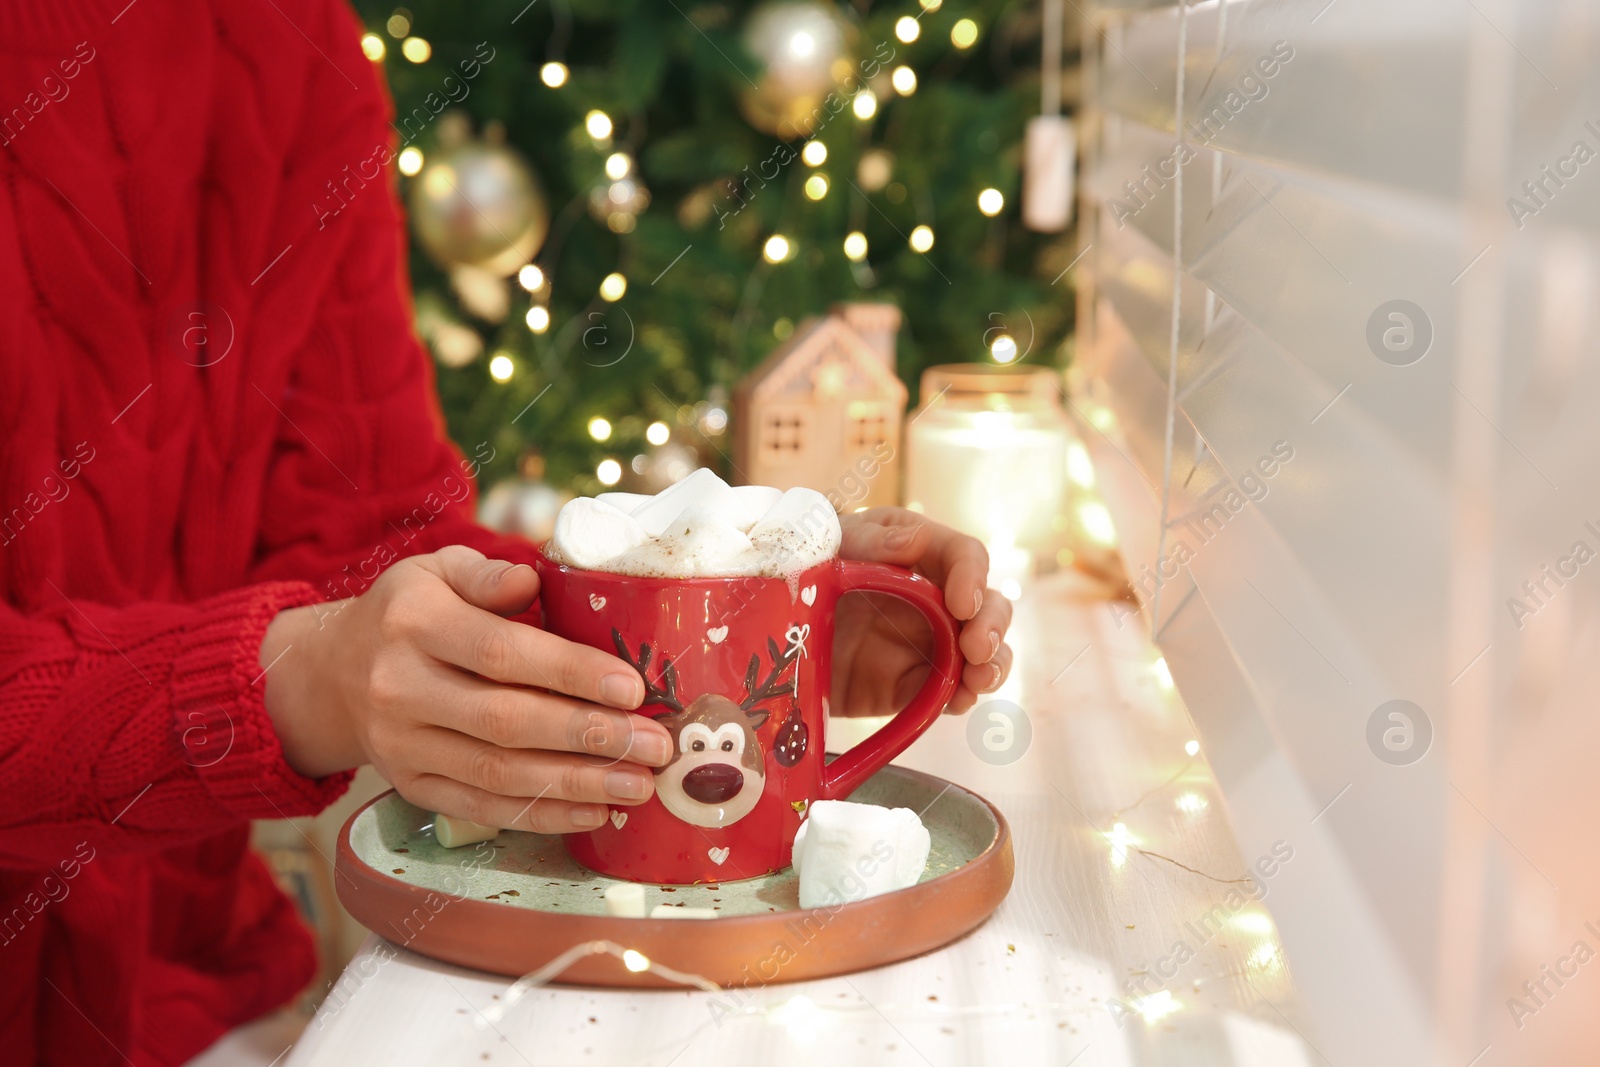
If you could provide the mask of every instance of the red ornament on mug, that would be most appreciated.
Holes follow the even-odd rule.
[[[786,579],[765,577],[647,578],[574,568],[541,556],[537,563],[544,628],[558,636],[605,650],[630,662],[646,684],[646,701],[635,713],[655,719],[668,729],[674,745],[671,763],[655,772],[655,793],[644,805],[612,808],[608,822],[596,830],[565,835],[568,852],[585,867],[618,879],[669,884],[728,881],[761,876],[790,866],[792,842],[809,802],[842,799],[901,752],[936,720],[957,687],[963,662],[957,643],[958,627],[935,584],[902,568],[833,558]],[[928,618],[933,634],[932,666],[928,678],[906,707],[867,740],[825,764],[823,753],[837,600],[847,592],[884,593],[908,600]]]

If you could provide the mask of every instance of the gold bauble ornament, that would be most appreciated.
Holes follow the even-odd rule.
[[[470,266],[503,278],[514,273],[535,255],[548,233],[550,217],[547,199],[531,167],[509,147],[485,141],[470,141],[433,153],[411,184],[409,200],[412,222],[420,242],[431,257],[445,267]]]
[[[825,98],[852,74],[854,68],[850,55],[852,30],[834,6],[814,0],[770,0],[754,9],[743,32],[744,49],[763,65],[754,87],[747,87],[741,92],[740,105],[746,119],[759,130],[790,140],[807,135],[830,115],[824,106]]]

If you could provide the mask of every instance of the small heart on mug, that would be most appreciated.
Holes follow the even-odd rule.
[[[609,815],[610,822],[615,828],[620,830],[626,823],[628,819],[628,813],[624,811],[612,810]]]
[[[713,847],[707,850],[708,857],[719,866],[724,863],[728,856],[730,851],[728,847]]]
[[[707,638],[714,644],[720,644],[726,639],[729,629],[727,625],[707,629],[706,634]]]
[[[814,605],[817,593],[817,588],[814,584],[806,587],[801,590],[800,595],[801,600],[809,607]]]
[[[590,605],[593,610],[598,611],[604,608],[607,602],[605,597],[594,594],[590,594],[588,598]]]

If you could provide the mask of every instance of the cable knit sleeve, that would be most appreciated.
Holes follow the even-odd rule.
[[[150,850],[188,841],[247,819],[313,814],[344,792],[350,774],[308,780],[289,769],[263,705],[259,647],[266,627],[278,611],[320,599],[306,583],[265,583],[189,604],[143,604],[114,609],[76,599],[28,617],[0,606],[0,867],[47,864],[58,860],[62,841],[81,838],[108,852]]]
[[[392,107],[378,69],[359,50],[360,28],[346,8],[333,4],[319,45],[331,61],[311,66],[319,86],[308,95],[285,183],[284,235],[291,249],[267,276],[263,306],[281,298],[287,315],[311,292],[318,300],[278,402],[283,413],[263,505],[262,553],[256,577],[304,577],[318,582],[330,597],[362,593],[381,569],[382,561],[462,542],[495,557],[531,563],[533,545],[496,535],[475,523],[476,470],[495,448],[490,442],[450,443],[437,397],[431,359],[415,335],[406,263],[406,232],[397,193]],[[493,46],[485,42],[474,55],[493,61]]]

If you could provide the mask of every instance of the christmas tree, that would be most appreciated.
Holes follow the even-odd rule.
[[[757,4],[643,0],[474,3],[416,2],[408,9],[359,0],[367,58],[382,64],[396,102],[402,193],[408,200],[419,329],[439,360],[439,386],[453,439],[494,446],[485,483],[513,474],[529,454],[540,456],[550,482],[580,493],[633,484],[663,445],[728,473],[732,384],[808,317],[841,300],[889,301],[903,309],[896,368],[915,396],[921,369],[934,363],[979,361],[1061,362],[1073,310],[1064,270],[1074,255],[1072,234],[1032,234],[1018,222],[1023,125],[1039,109],[1039,14],[999,0],[927,0],[881,5],[771,0]]]

